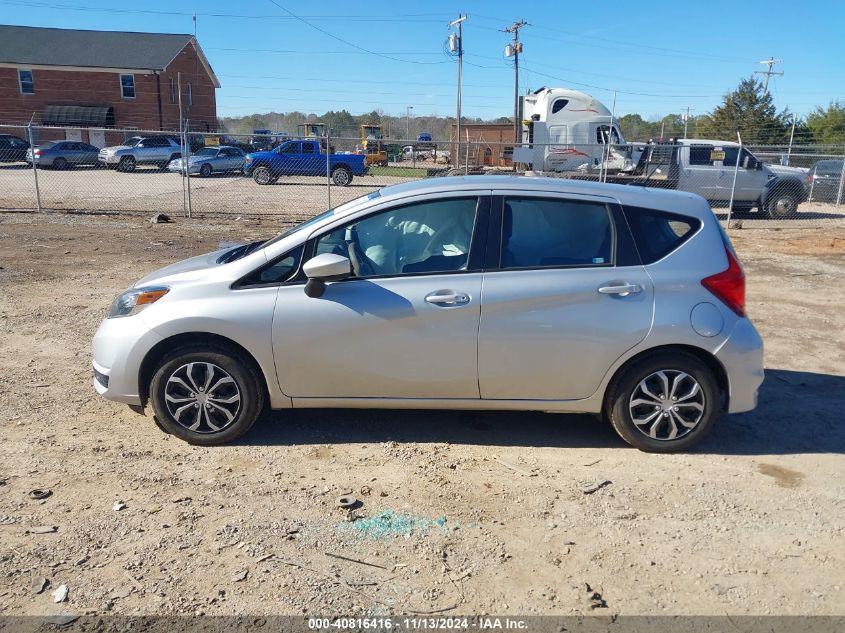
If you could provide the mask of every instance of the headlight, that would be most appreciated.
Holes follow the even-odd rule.
[[[248,156],[246,156],[244,160],[245,163],[250,163],[253,161],[252,157]]]
[[[112,304],[106,318],[113,318],[131,316],[138,313],[148,306],[165,296],[169,291],[169,287],[159,286],[153,286],[128,290],[117,297]]]

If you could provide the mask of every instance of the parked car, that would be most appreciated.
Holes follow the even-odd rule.
[[[174,138],[162,135],[155,136],[138,136],[128,139],[125,144],[119,146],[107,147],[99,151],[98,161],[109,168],[115,168],[120,171],[131,172],[141,165],[155,165],[163,169],[173,160],[182,156],[181,147],[178,141]]]
[[[32,165],[33,159],[37,167],[51,167],[57,169],[67,169],[77,166],[99,166],[98,160],[99,148],[80,141],[49,141],[41,144],[32,149],[28,149],[26,153],[26,162]]]
[[[240,148],[227,146],[205,147],[187,157],[188,169],[189,174],[198,174],[205,177],[210,176],[214,173],[241,172],[244,164],[245,154]],[[176,158],[168,164],[168,170],[172,172],[184,173],[185,158]]]
[[[840,190],[840,184],[843,177],[843,160],[830,159],[826,159],[815,162],[809,170],[807,177],[808,194],[813,201],[825,201],[829,202],[837,200]],[[843,199],[845,199],[845,190],[843,190]]]
[[[431,153],[426,150],[420,150],[411,145],[407,145],[402,148],[402,152],[403,160],[414,161],[412,160],[421,161],[425,161],[430,157]]]
[[[352,153],[336,154],[329,148],[328,156],[322,143],[316,140],[294,140],[283,143],[271,151],[250,153],[246,156],[244,164],[244,174],[252,176],[255,182],[260,185],[274,184],[282,175],[325,176],[329,173],[334,184],[340,186],[346,186],[352,183],[353,177],[367,174],[366,156]]]
[[[93,340],[94,387],[104,398],[128,404],[140,413],[150,405],[160,428],[192,444],[212,445],[231,441],[248,431],[264,409],[346,407],[548,411],[601,413],[627,442],[646,451],[669,452],[688,449],[706,435],[721,412],[735,413],[754,409],[763,375],[763,343],[745,312],[745,277],[733,248],[706,201],[697,195],[607,184],[527,177],[473,176],[421,180],[384,188],[325,212],[273,238],[194,257],[148,274],[116,298]]]
[[[6,134],[0,134],[0,162],[21,162],[25,160],[27,151],[29,148],[29,143],[15,136]]]

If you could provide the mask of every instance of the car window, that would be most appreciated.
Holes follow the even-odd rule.
[[[301,245],[291,251],[282,255],[269,264],[257,270],[239,282],[238,286],[243,286],[260,285],[282,283],[291,279],[297,273],[304,247]]]
[[[300,154],[299,143],[291,143],[281,146],[279,150],[282,154]]]
[[[302,144],[302,153],[305,154],[314,154],[315,152],[315,148],[314,143],[310,142],[305,142],[303,143]]]
[[[476,197],[438,200],[396,207],[380,212],[327,233],[317,239],[314,254],[333,253],[349,257],[352,263],[354,275],[359,277],[392,276],[404,274],[452,272],[466,270],[478,203]]]
[[[707,145],[691,145],[689,149],[690,156],[689,161],[689,165],[712,165],[711,153],[713,149],[713,146]]]
[[[695,233],[702,223],[697,219],[661,211],[638,207],[625,206],[624,210],[643,264],[649,264],[657,261],[676,249]]]
[[[509,197],[504,200],[502,227],[502,249],[500,261],[501,268],[527,268],[573,266],[609,266],[614,264],[615,236],[610,211],[606,205],[601,203],[545,198]]]

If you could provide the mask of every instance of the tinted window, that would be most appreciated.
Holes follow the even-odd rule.
[[[565,108],[568,103],[568,99],[558,99],[554,101],[552,108],[552,113],[556,113]]]
[[[299,143],[290,143],[280,147],[279,152],[285,154],[296,154],[300,153],[299,148]]]
[[[303,143],[302,144],[302,153],[305,154],[314,154],[315,152],[315,148],[314,143],[309,142],[305,142]]]
[[[476,198],[442,200],[397,207],[370,216],[321,236],[316,243],[315,254],[333,253],[349,257],[352,262],[354,274],[360,277],[423,273],[451,272],[465,270],[467,266],[477,206]]]
[[[711,154],[713,147],[708,145],[692,145],[690,148],[690,152],[689,165],[712,165]]]
[[[825,160],[827,161],[819,161],[815,167],[815,173],[823,175],[836,175],[841,174],[843,167],[843,161]]]
[[[576,266],[607,266],[613,264],[614,242],[614,232],[610,212],[606,205],[600,203],[538,198],[505,198],[503,213],[501,268]]]
[[[676,249],[695,233],[701,223],[697,219],[670,213],[637,207],[625,206],[625,213],[643,264],[650,264],[664,257],[671,252]]]

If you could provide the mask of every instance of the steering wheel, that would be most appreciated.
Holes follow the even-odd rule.
[[[368,258],[360,244],[360,243],[355,225],[346,227],[344,238],[347,246],[348,254],[353,270],[357,276],[361,277],[366,276],[373,276],[375,273],[374,264],[370,258]]]

